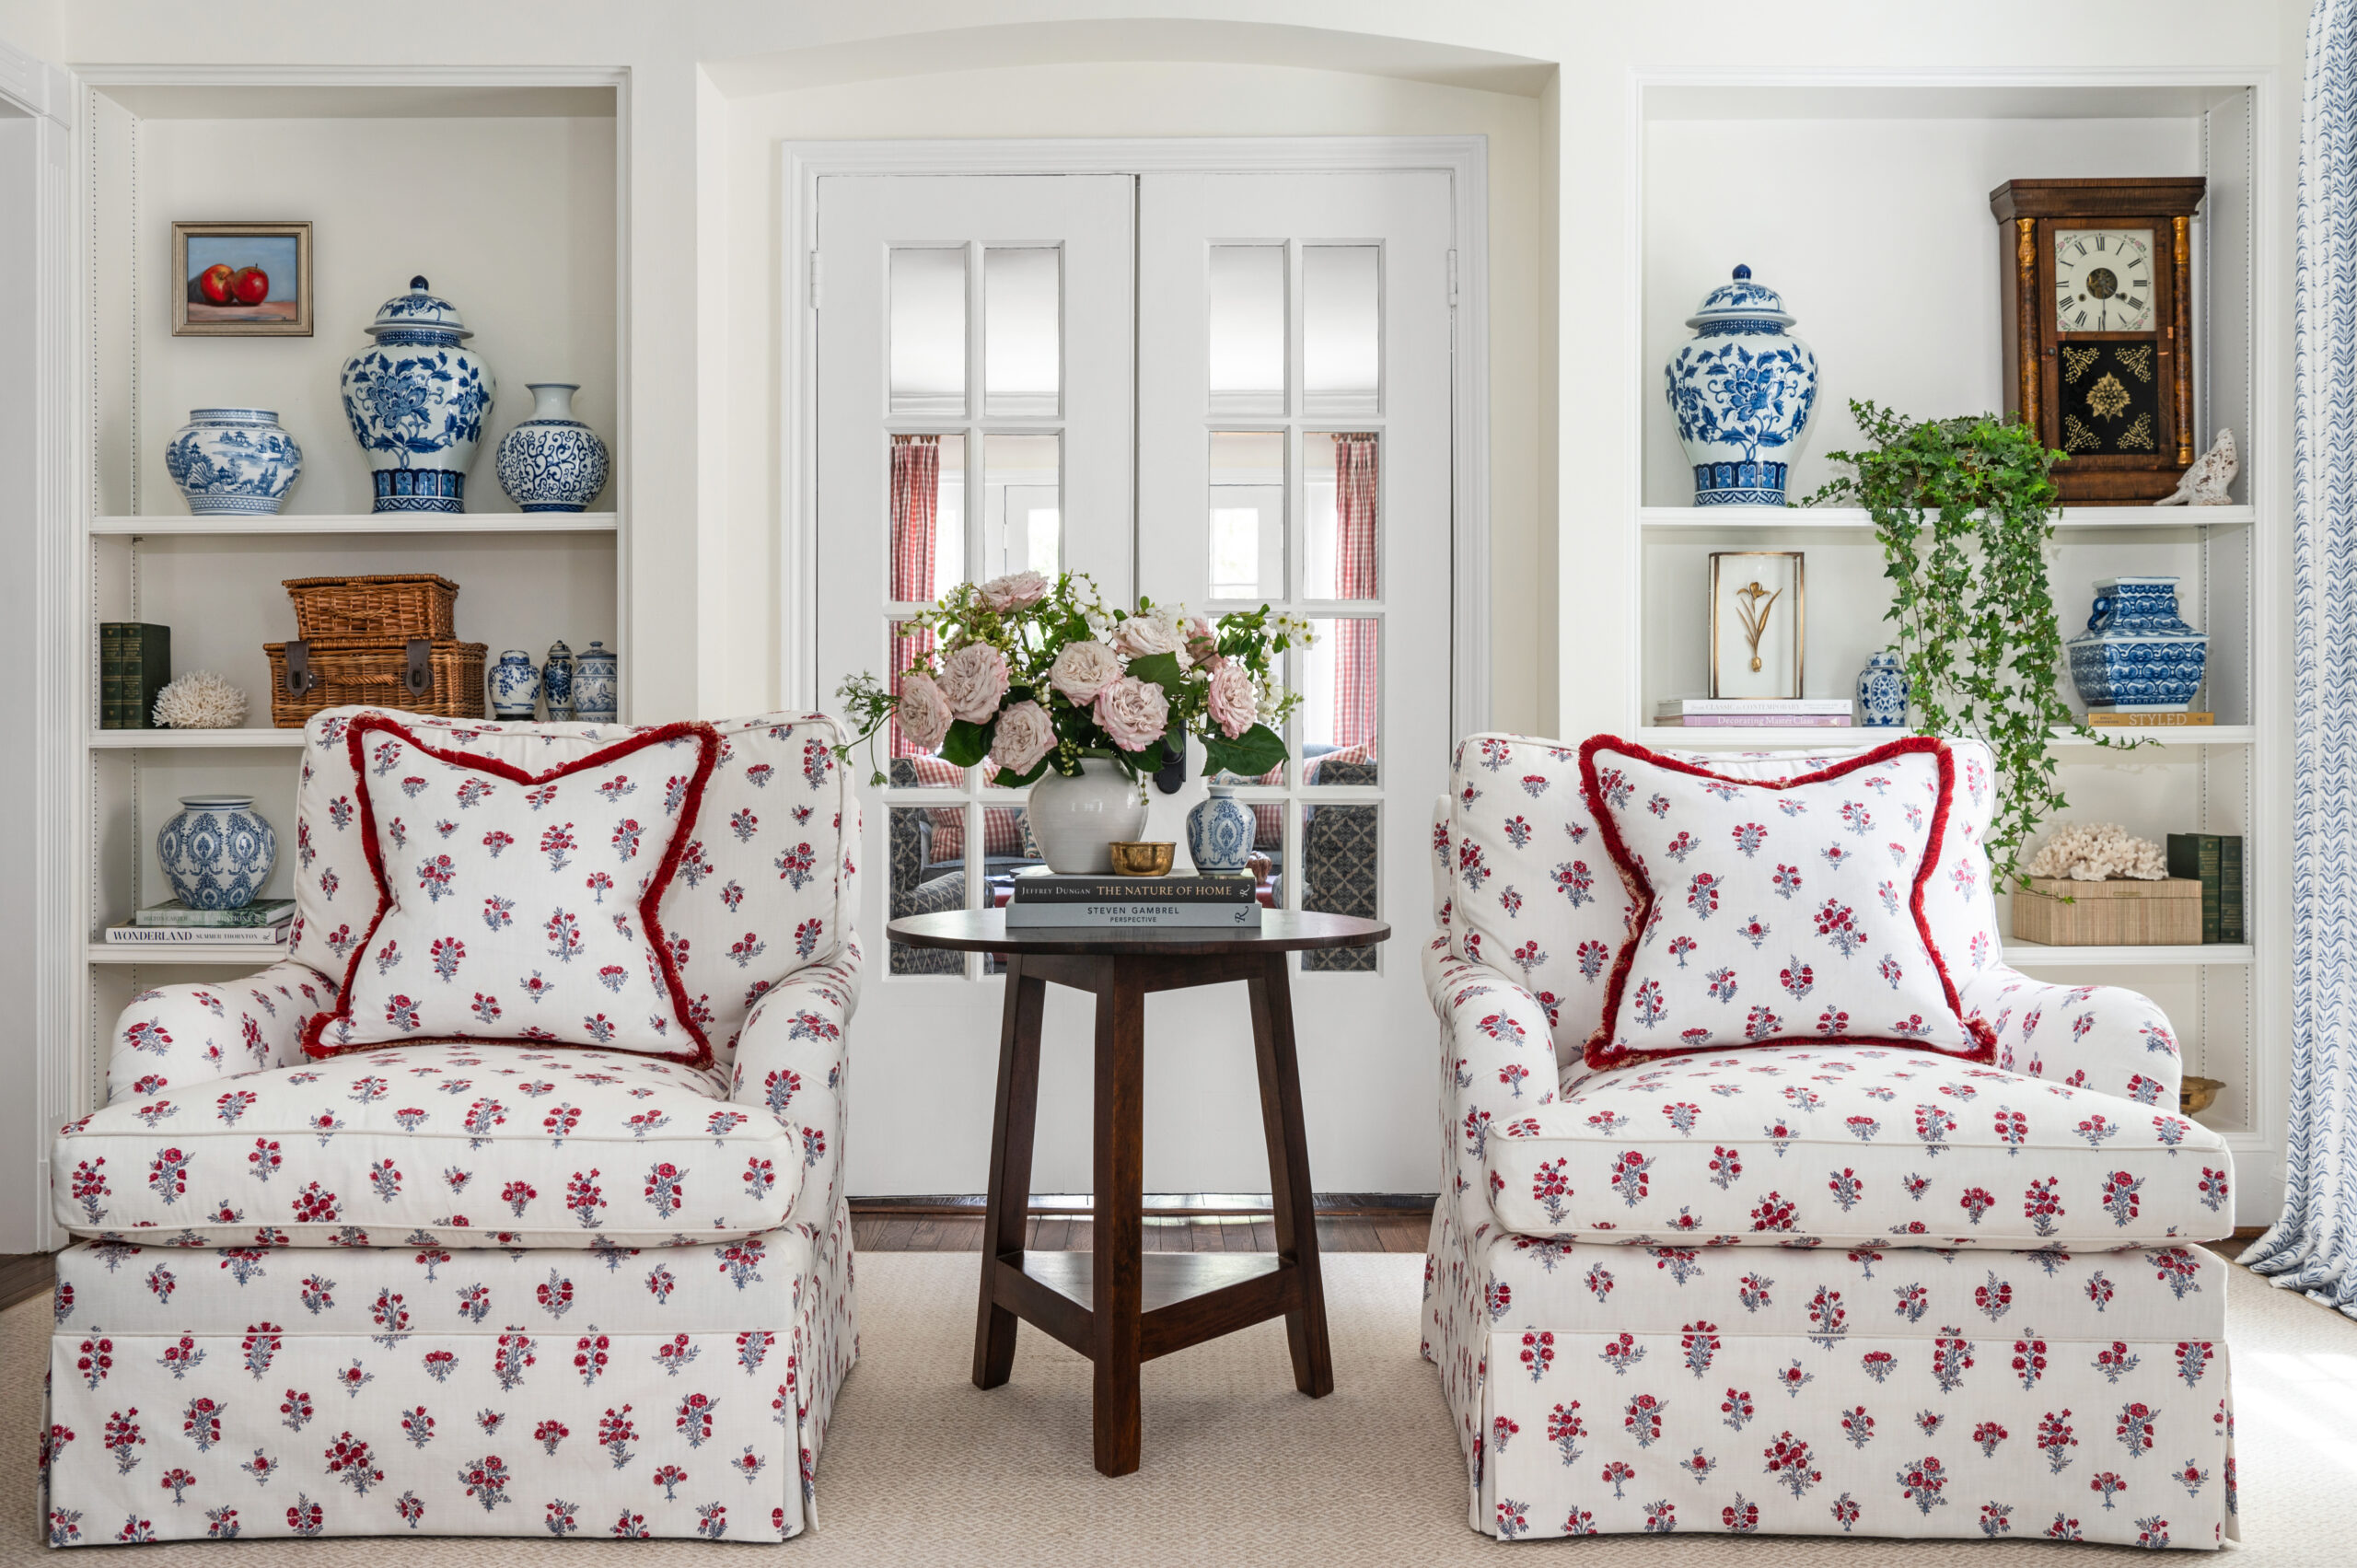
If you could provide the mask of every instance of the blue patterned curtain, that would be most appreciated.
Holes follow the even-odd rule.
[[[2271,1279],[2357,1318],[2357,902],[2349,892],[2357,883],[2357,0],[2316,0],[2308,32],[2295,236],[2294,472],[2293,1008],[2287,1191],[2283,1216],[2243,1260]]]

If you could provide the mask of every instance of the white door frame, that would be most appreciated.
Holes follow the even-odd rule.
[[[816,690],[816,541],[815,301],[823,296],[824,274],[813,275],[819,180],[827,176],[1197,172],[1211,173],[1442,170],[1452,177],[1452,304],[1456,307],[1452,380],[1452,673],[1450,730],[1453,741],[1490,725],[1490,592],[1486,136],[1464,136],[947,140],[787,142],[782,176],[783,297],[795,305],[783,313],[782,362],[791,378],[781,406],[779,494],[790,499],[781,521],[779,687],[784,702],[823,710],[832,696]]]

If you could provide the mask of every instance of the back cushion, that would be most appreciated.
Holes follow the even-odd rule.
[[[1453,759],[1452,821],[1435,836],[1435,852],[1447,865],[1450,949],[1457,957],[1485,963],[1520,980],[1548,1007],[1559,1062],[1573,1066],[1601,1020],[1606,981],[1634,908],[1584,802],[1576,746],[1515,735],[1483,734],[1466,738]],[[1952,741],[1957,780],[1941,863],[1925,891],[1925,923],[1938,937],[1956,987],[2000,958],[1983,841],[1993,806],[1990,751],[1980,741]],[[1664,751],[1736,778],[1780,778],[1817,770],[1845,754]]]
[[[745,1017],[761,994],[788,973],[835,957],[853,913],[846,889],[855,845],[843,831],[855,808],[848,777],[830,749],[842,738],[835,721],[821,714],[769,714],[714,722],[722,745],[691,838],[660,906],[661,919],[691,1011],[724,1064]],[[289,956],[322,973],[340,978],[376,910],[374,885],[359,834],[356,778],[343,737],[366,707],[322,711],[307,724],[295,838],[297,912]],[[638,730],[631,726],[570,724],[501,724],[398,713],[392,715],[435,747],[497,759],[534,773],[593,753]]]

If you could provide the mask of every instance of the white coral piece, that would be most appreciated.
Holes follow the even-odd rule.
[[[2168,876],[2161,845],[2131,835],[2119,824],[2103,823],[2057,824],[2043,844],[2028,870],[2033,877],[2096,881],[2116,878],[2158,880]]]
[[[250,703],[245,693],[214,672],[200,669],[177,678],[160,690],[154,703],[153,717],[157,726],[180,730],[237,728],[243,725]]]

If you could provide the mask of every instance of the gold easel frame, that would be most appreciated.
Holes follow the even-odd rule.
[[[1710,696],[1720,700],[1720,633],[1718,616],[1720,603],[1723,563],[1771,559],[1788,560],[1791,563],[1792,631],[1793,649],[1791,691],[1759,697],[1760,701],[1798,699],[1803,695],[1805,645],[1805,552],[1713,552],[1710,556],[1710,588],[1707,607],[1710,638]]]

